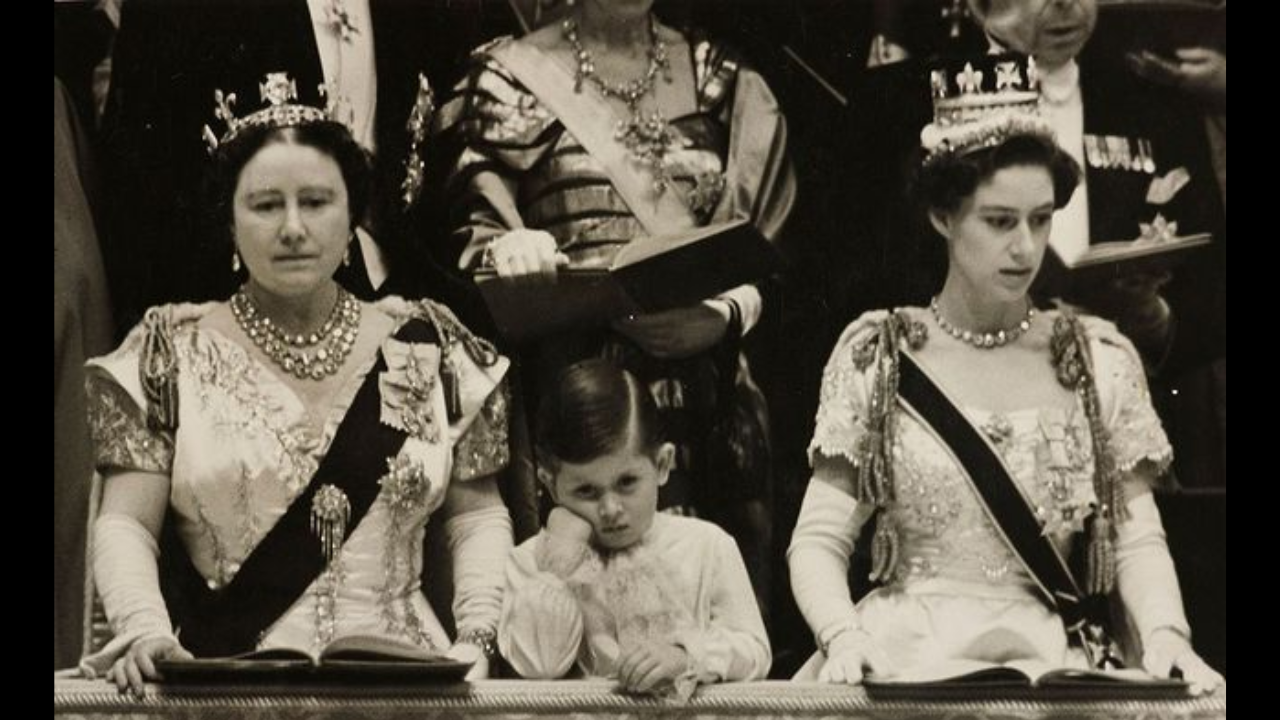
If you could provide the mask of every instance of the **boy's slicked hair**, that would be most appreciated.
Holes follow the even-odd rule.
[[[586,463],[624,446],[628,440],[630,427],[634,422],[639,452],[653,452],[663,441],[658,409],[651,395],[632,374],[607,360],[598,358],[581,361],[562,370],[544,394],[537,412],[535,442],[540,462],[553,465],[559,462]]]

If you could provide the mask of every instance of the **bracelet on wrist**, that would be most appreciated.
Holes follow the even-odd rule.
[[[497,656],[496,631],[490,628],[471,628],[459,633],[456,643],[468,643],[477,646],[487,659],[491,660]]]

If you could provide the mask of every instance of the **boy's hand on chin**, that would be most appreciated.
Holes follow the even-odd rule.
[[[558,506],[551,510],[546,525],[547,531],[562,540],[586,544],[590,543],[594,532],[592,525],[587,521],[566,508]]]

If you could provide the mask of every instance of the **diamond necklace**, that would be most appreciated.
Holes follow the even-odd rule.
[[[649,15],[650,46],[648,50],[649,63],[643,75],[627,82],[610,83],[599,76],[590,52],[584,47],[579,36],[577,21],[571,18],[565,19],[562,24],[563,34],[570,46],[577,66],[575,74],[574,91],[580,94],[584,81],[589,80],[604,96],[624,102],[631,117],[618,122],[614,137],[625,145],[635,159],[648,166],[654,176],[654,190],[659,193],[663,192],[671,180],[666,164],[667,155],[680,144],[680,137],[658,109],[646,114],[641,111],[640,103],[643,98],[653,92],[657,76],[660,72],[667,83],[672,81],[667,43],[659,37],[656,20]]]
[[[340,287],[334,306],[324,324],[315,333],[292,335],[284,332],[261,310],[242,286],[232,297],[229,304],[237,324],[261,351],[279,367],[299,379],[320,380],[337,372],[351,351],[358,334],[362,305],[349,293]]]
[[[934,296],[930,303],[930,309],[939,326],[947,333],[957,339],[981,349],[988,349],[1005,345],[1014,341],[1029,329],[1036,312],[1032,304],[1028,301],[1026,315],[1019,321],[1010,327],[993,332],[977,332],[959,328],[944,318],[939,307],[938,297]]]

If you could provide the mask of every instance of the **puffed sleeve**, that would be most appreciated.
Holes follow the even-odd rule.
[[[441,335],[442,351],[442,373],[447,375],[448,392],[454,396],[448,401],[456,406],[450,413],[450,439],[453,450],[452,479],[460,482],[493,474],[504,468],[509,462],[508,418],[509,396],[507,373],[511,362],[496,351],[491,344],[470,332],[446,306],[430,301],[423,301],[419,306],[436,326]]]
[[[1172,449],[1152,403],[1142,362],[1133,344],[1110,323],[1096,318],[1088,318],[1086,327],[1089,335],[1103,422],[1108,431],[1117,469],[1125,473],[1145,462],[1151,463],[1153,477],[1162,476],[1172,462]]]
[[[515,549],[508,560],[506,570],[506,587],[498,636],[499,649],[518,674],[526,678],[551,679],[566,676],[579,656],[584,632],[583,616],[576,595],[565,581],[590,553],[586,546],[560,540],[544,531]]]
[[[819,455],[834,459],[841,458],[857,465],[858,459],[858,447],[868,428],[869,369],[862,359],[875,350],[876,330],[861,318],[850,325],[834,348],[824,370],[814,434],[808,449],[811,464],[815,463]],[[860,326],[866,327],[861,331],[853,331]]]
[[[178,338],[193,326],[203,308],[184,304],[153,307],[147,312],[145,319],[132,330],[118,349],[107,355],[89,360],[86,364],[87,413],[94,447],[95,465],[99,472],[136,471],[168,473],[173,459],[177,404]],[[153,370],[144,381],[143,368]],[[169,407],[158,399],[167,395]]]

